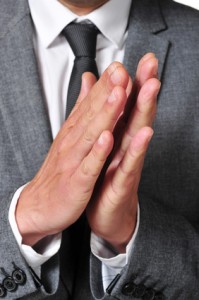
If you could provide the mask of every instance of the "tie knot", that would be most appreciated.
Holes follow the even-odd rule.
[[[70,23],[70,24],[66,26],[63,30],[63,34],[66,38],[72,49],[76,57],[89,57],[95,59],[96,53],[96,45],[97,35],[99,31],[94,24],[76,23]]]

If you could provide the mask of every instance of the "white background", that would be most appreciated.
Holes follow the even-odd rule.
[[[194,8],[199,9],[199,0],[174,0],[177,2],[190,6]]]

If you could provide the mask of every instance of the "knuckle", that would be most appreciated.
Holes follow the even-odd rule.
[[[88,164],[87,162],[83,162],[82,167],[82,172],[84,176],[94,178],[92,177],[97,177],[98,175],[97,169],[96,171],[95,168],[91,168]]]
[[[68,117],[67,120],[64,124],[65,127],[66,125],[67,131],[68,131],[72,129],[73,129],[76,124],[76,120],[73,113],[74,113],[75,109],[73,109],[71,113]]]
[[[83,137],[84,141],[87,143],[92,144],[94,142],[95,138],[95,136],[93,132],[89,129],[88,129],[86,130],[85,131]]]
[[[132,178],[137,176],[137,175],[139,171],[139,170],[138,166],[128,167],[130,166],[125,166],[121,165],[121,171],[123,175],[126,179],[126,181],[128,177],[132,177]]]
[[[95,117],[96,113],[92,103],[90,103],[90,105],[87,111],[86,112],[86,117],[88,121],[89,119],[89,121],[93,119]]]
[[[67,142],[66,139],[67,141],[67,136],[63,136],[62,139],[60,139],[57,143],[56,150],[57,156],[59,156],[64,152],[65,152],[67,146]]]
[[[89,168],[87,163],[85,162],[83,162],[82,167],[82,173],[87,176],[88,176],[90,172],[90,168]]]
[[[111,124],[116,124],[116,123],[118,119],[118,114],[116,110],[115,112],[115,108],[112,108],[114,107],[107,104],[104,107],[102,114],[102,119],[106,121],[106,123]]]
[[[135,166],[139,163],[144,159],[145,151],[144,149],[139,149],[141,150],[132,149],[134,150],[130,151],[131,160],[135,162],[134,163],[133,165]]]
[[[97,161],[100,166],[103,165],[104,161],[105,163],[106,158],[103,154],[99,153],[95,147],[92,149],[93,162],[94,160],[97,164]]]
[[[140,173],[140,168],[136,166],[136,167],[129,172],[129,176],[133,178],[137,177]]]

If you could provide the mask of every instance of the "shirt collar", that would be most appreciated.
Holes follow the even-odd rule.
[[[96,25],[103,35],[105,36],[119,48],[123,45],[124,38],[124,34],[126,30],[131,3],[131,0],[127,0],[123,1],[119,0],[110,0],[102,6],[92,12],[88,15],[79,17],[64,6],[57,0],[28,0],[33,21],[38,35],[45,48],[49,47],[56,38],[61,32],[63,28],[73,21],[77,20],[78,22],[86,19],[89,20]]]

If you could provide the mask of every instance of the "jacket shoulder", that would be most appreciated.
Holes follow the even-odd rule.
[[[17,0],[19,1],[14,0],[10,0],[4,1],[5,0],[0,0],[0,38],[2,38],[8,31],[12,30],[17,23],[23,19],[26,15],[30,13],[29,8],[28,1],[26,0]]]
[[[165,19],[166,23],[173,26],[178,26],[187,27],[198,26],[199,28],[199,10],[195,9],[191,7],[171,0],[159,0],[159,4],[162,14]]]

